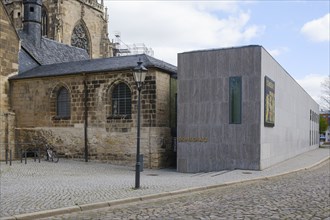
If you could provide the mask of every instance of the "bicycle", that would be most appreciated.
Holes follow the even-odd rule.
[[[56,151],[53,150],[52,147],[47,144],[46,145],[46,161],[53,161],[51,162],[57,163],[59,161],[59,157],[57,156]]]

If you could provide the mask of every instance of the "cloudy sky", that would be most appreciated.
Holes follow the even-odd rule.
[[[177,64],[177,54],[181,52],[204,49],[227,47],[254,44],[261,45],[270,52],[273,56],[286,70],[315,100],[319,102],[320,90],[320,84],[329,74],[329,25],[330,18],[329,11],[330,6],[328,0],[300,1],[113,1],[105,0],[105,4],[108,8],[110,38],[115,39],[114,33],[120,32],[122,42],[127,44],[142,43],[153,49],[155,57],[175,65]]]

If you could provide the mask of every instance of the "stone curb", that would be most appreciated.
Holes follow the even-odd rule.
[[[328,160],[330,160],[330,156],[327,157],[309,166],[303,167],[304,168],[299,168],[295,170],[290,171],[278,174],[267,177],[264,177],[260,179],[265,179],[273,177],[277,177],[285,175],[292,173],[298,172],[303,170],[307,170],[317,166],[323,163]]]
[[[265,176],[244,180],[240,180],[213,185],[183,189],[173,191],[169,192],[165,192],[137,197],[115,200],[104,202],[93,203],[68,207],[42,211],[30,213],[11,216],[3,218],[0,218],[0,220],[30,220],[38,218],[44,218],[59,215],[67,214],[75,212],[83,211],[116,206],[121,205],[128,204],[141,201],[146,201],[154,199],[164,198],[194,192],[200,192],[208,190],[236,184],[241,183],[252,182],[258,180],[267,180],[271,178],[287,175],[288,174],[310,169],[319,165],[328,160],[330,160],[330,156],[309,166],[286,172],[269,176]]]
[[[1,220],[30,220],[39,218],[43,218],[58,215],[67,214],[69,213],[81,211],[80,207],[78,206],[71,206],[73,207],[57,208],[59,209],[48,210],[30,213],[18,215],[16,215],[6,218],[1,218]]]

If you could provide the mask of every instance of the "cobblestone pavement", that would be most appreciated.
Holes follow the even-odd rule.
[[[202,192],[166,199],[160,199],[146,202],[127,205],[119,207],[107,208],[89,211],[75,213],[44,219],[86,219],[175,219],[330,219],[330,164],[328,160],[321,165],[311,170],[301,171],[297,173],[252,182],[236,184]]]
[[[22,214],[93,203],[113,201],[114,200],[175,191],[189,188],[202,187],[271,176],[293,171],[304,167],[308,167],[322,160],[329,158],[330,150],[321,148],[303,154],[262,171],[247,171],[239,170],[215,172],[191,174],[179,173],[172,169],[153,170],[145,169],[141,174],[141,189],[137,190],[133,190],[134,184],[135,172],[133,167],[114,166],[109,164],[92,162],[84,163],[86,162],[60,159],[59,163],[52,163],[44,161],[40,163],[30,160],[25,164],[18,161],[14,161],[11,167],[0,161],[0,217],[7,217]]]

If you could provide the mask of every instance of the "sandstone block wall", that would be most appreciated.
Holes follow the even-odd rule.
[[[157,118],[157,124],[160,126],[165,126],[170,127],[170,99],[170,76],[166,74],[164,74],[157,72],[157,92],[156,90],[157,96],[157,100],[156,113],[158,117]]]
[[[10,149],[12,152],[12,158],[15,159],[17,155],[16,149],[15,146],[15,114],[8,112],[5,113],[1,112],[0,117],[0,144],[0,160],[5,160],[6,156],[6,149],[7,150],[9,154]]]
[[[77,23],[81,20],[85,23],[89,36],[88,36],[90,44],[91,58],[109,57],[112,56],[112,52],[110,48],[110,42],[107,36],[107,21],[105,18],[103,5],[99,4],[95,1],[87,1],[83,0],[79,1],[73,0],[71,1],[64,1],[59,4],[55,4],[51,1],[44,1],[44,4],[50,13],[50,21],[49,25],[50,31],[50,36],[53,36],[53,40],[54,39],[65,44],[71,45],[71,38],[73,30]]]
[[[0,75],[3,76],[7,76],[17,71],[18,67],[18,57],[19,43],[19,39],[10,19],[2,2],[1,1],[0,10],[0,28],[1,26],[0,33],[0,63],[1,61],[0,70]],[[3,77],[2,82],[6,81]]]
[[[70,128],[68,127],[40,127],[38,128],[20,128],[16,129],[16,133],[17,139],[15,152],[20,152],[20,150],[30,150],[39,149],[44,152],[46,144],[51,144],[61,157],[72,159],[84,159],[84,153],[85,149],[84,140],[84,129],[77,127]],[[130,132],[114,132],[110,133],[102,128],[90,127],[88,130],[88,142],[89,160],[105,162],[113,164],[134,166],[136,158],[136,128],[132,128]],[[170,128],[161,128],[141,127],[140,152],[144,158],[144,167],[153,168],[158,168],[172,166],[174,161],[171,142]]]
[[[2,1],[0,3],[0,160],[3,160],[5,157],[4,153],[6,149],[13,149],[14,137],[14,131],[15,115],[10,111],[9,104],[9,86],[8,79],[9,75],[15,74],[18,69],[18,62],[19,40],[18,36]]]
[[[108,24],[106,16],[104,12],[104,6],[93,0],[81,0],[59,1],[43,0],[43,5],[48,15],[48,32],[46,37],[71,46],[71,38],[73,30],[76,24],[82,19],[85,23],[89,33],[88,37],[90,42],[91,58],[109,57],[113,56],[111,43],[108,37],[108,30],[107,28]],[[23,6],[22,1],[15,1],[11,2],[9,0],[6,6],[17,30],[22,28],[23,12]]]
[[[85,145],[84,141],[85,105],[85,83],[87,87],[88,126],[87,133],[88,139],[89,159],[104,161],[116,164],[134,165],[136,152],[137,100],[137,90],[131,71],[119,71],[117,72],[70,76],[53,78],[49,77],[11,81],[12,85],[12,104],[17,116],[17,147],[32,148],[37,145],[43,147],[45,143],[52,143],[60,155],[70,158],[84,158]],[[169,166],[174,161],[170,127],[169,123],[170,111],[169,105],[170,89],[170,78],[168,74],[150,69],[146,78],[146,82],[141,93],[141,152],[144,156],[144,166],[153,168]],[[111,96],[113,87],[121,82],[126,83],[131,90],[132,102],[132,113],[130,118],[118,118],[112,117],[112,107]],[[67,119],[56,119],[56,98],[57,92],[62,86],[66,87],[70,93],[71,99],[71,117]]]

